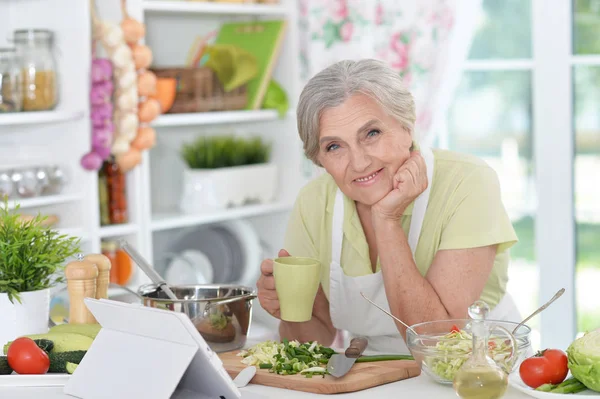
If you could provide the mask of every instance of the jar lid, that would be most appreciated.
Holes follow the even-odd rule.
[[[12,60],[16,58],[16,49],[12,48],[0,48],[0,58],[4,63],[8,60]]]
[[[39,41],[52,41],[54,34],[52,31],[44,29],[20,29],[14,31],[13,36],[15,42],[24,43],[34,42]]]
[[[101,243],[101,250],[106,251],[112,252],[118,250],[118,245],[116,241],[109,240],[105,241],[103,240]]]

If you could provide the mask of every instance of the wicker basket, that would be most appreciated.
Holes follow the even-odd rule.
[[[151,70],[160,78],[173,78],[177,79],[177,87],[175,99],[173,105],[167,113],[187,113],[216,111],[237,110],[244,109],[247,103],[247,99],[246,84],[229,92],[225,92],[215,73],[210,68],[204,67],[198,68],[156,68]]]

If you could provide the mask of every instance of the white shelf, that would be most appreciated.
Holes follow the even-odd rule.
[[[139,225],[131,223],[126,224],[121,224],[102,226],[99,233],[100,238],[114,237],[121,236],[129,235],[137,233],[139,230]]]
[[[184,126],[240,123],[249,122],[274,120],[278,119],[278,115],[276,111],[272,110],[259,110],[257,111],[231,111],[205,112],[178,114],[168,114],[158,117],[151,125],[155,127],[169,127]]]
[[[58,231],[60,235],[66,235],[74,237],[80,238],[82,242],[87,240],[89,238],[85,231],[81,228],[57,228]]]
[[[73,112],[59,111],[40,111],[38,112],[26,112],[4,113],[0,113],[0,126],[26,125],[33,124],[38,124],[55,123],[76,120],[84,116],[84,111]]]
[[[158,231],[186,227],[199,225],[235,219],[249,217],[278,212],[283,212],[291,209],[293,205],[289,203],[275,202],[276,203],[244,206],[211,213],[201,214],[185,214],[180,212],[164,213],[157,213],[152,216],[151,229],[154,231]]]
[[[76,202],[82,199],[82,194],[61,194],[59,195],[52,195],[42,196],[30,198],[9,198],[8,201],[9,209],[14,209],[17,203],[20,205],[20,209],[24,209],[28,208],[59,204],[64,203]],[[4,207],[3,203],[0,201],[0,207]]]
[[[147,0],[142,2],[142,6],[145,12],[164,13],[188,13],[211,14],[248,15],[285,15],[289,12],[287,8],[278,4],[255,4],[233,3],[216,2],[194,1],[159,1]]]

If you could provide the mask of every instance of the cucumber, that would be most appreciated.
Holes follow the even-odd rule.
[[[89,337],[95,339],[102,327],[98,323],[78,324],[67,324],[54,325],[49,331],[50,334],[59,333],[72,333],[84,335]]]
[[[81,350],[75,350],[77,351],[63,352],[57,353],[53,352],[49,353],[50,365],[48,373],[67,373],[67,364],[70,363],[79,364],[85,355],[87,351]]]
[[[26,335],[25,336],[34,340],[44,339],[52,341],[54,345],[52,352],[64,352],[82,350],[88,350],[94,339],[84,335],[72,333],[49,333],[45,334]],[[4,345],[4,354],[7,354],[8,348],[12,342],[12,341]]]
[[[43,350],[48,353],[52,351],[54,347],[54,345],[53,341],[46,339],[37,339],[33,341],[37,344],[37,346]]]
[[[13,371],[9,364],[8,365],[7,357],[3,356],[0,356],[0,375],[7,375],[12,373]]]
[[[79,364],[68,362],[66,364],[66,370],[68,374],[73,374],[78,365]]]

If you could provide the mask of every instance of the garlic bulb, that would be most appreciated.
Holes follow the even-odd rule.
[[[120,136],[124,132],[133,130],[135,131],[138,127],[138,123],[139,123],[137,115],[134,113],[119,113],[115,115],[117,135]]]
[[[131,51],[127,45],[121,44],[115,48],[113,52],[110,57],[113,63],[118,69],[122,68],[128,64],[133,62]]]
[[[125,89],[130,87],[136,84],[137,80],[137,76],[133,67],[131,71],[127,71],[124,69],[119,69],[115,75],[117,82],[118,87]]]
[[[130,147],[129,141],[126,138],[118,136],[113,142],[111,149],[111,153],[115,155],[117,155],[125,153],[129,151]]]
[[[101,37],[103,42],[108,48],[112,48],[116,47],[124,42],[123,32],[119,25],[114,24],[110,22],[104,21],[101,24],[101,30],[102,32]]]
[[[117,108],[121,110],[134,110],[138,103],[138,97],[136,88],[137,87],[133,86],[125,90],[121,90],[117,91],[116,95],[115,95]]]

